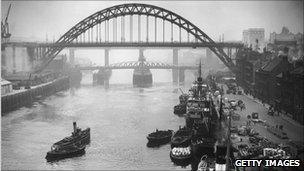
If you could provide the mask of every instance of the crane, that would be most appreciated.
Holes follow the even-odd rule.
[[[11,34],[10,35],[9,30],[8,17],[10,12],[11,6],[11,5],[10,3],[7,14],[4,21],[5,22],[1,21],[1,38],[2,42],[5,42],[10,38]]]

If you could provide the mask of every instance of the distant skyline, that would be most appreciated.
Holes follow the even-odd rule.
[[[47,36],[49,41],[56,40],[76,24],[88,16],[96,12],[115,5],[132,2],[150,4],[162,7],[178,14],[187,19],[203,31],[214,40],[218,41],[220,35],[225,34],[225,40],[242,41],[242,31],[249,28],[265,28],[265,34],[267,41],[271,32],[275,32],[280,33],[283,26],[285,26],[293,33],[303,32],[303,1],[165,1],[167,2],[159,1],[1,1],[1,19],[5,18],[9,4],[13,5],[9,17],[10,31],[12,34],[12,38],[21,37],[39,41],[44,41]]]

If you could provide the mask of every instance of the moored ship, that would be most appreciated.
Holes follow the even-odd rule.
[[[209,84],[206,84],[201,75],[201,63],[199,66],[199,75],[197,79],[189,91],[189,97],[187,101],[186,125],[189,129],[193,129],[196,136],[200,136],[202,138],[213,137],[214,135],[215,128],[216,124],[218,121],[217,113],[216,113],[211,91],[208,85]]]

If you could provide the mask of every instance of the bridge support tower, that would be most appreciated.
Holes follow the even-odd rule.
[[[178,83],[179,72],[178,69],[172,69],[172,77],[173,83]],[[173,48],[173,65],[178,66],[178,48]]]
[[[69,50],[69,61],[72,67],[74,67],[75,63],[75,49],[71,48]]]
[[[112,73],[111,70],[106,70],[104,71],[105,73],[104,86],[105,88],[109,88],[109,81],[111,73]],[[104,53],[105,62],[105,66],[108,66],[109,64],[109,49],[107,48],[103,50],[105,51],[105,55]]]

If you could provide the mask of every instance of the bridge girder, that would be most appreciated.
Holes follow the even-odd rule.
[[[113,6],[97,12],[89,16],[81,21],[73,27],[57,40],[55,44],[63,44],[63,46],[58,46],[50,47],[44,55],[44,58],[42,62],[39,67],[34,70],[34,72],[39,72],[54,59],[59,52],[67,46],[64,45],[70,43],[80,35],[84,33],[87,30],[93,27],[98,24],[110,19],[128,15],[140,15],[153,16],[170,22],[175,25],[183,29],[192,35],[198,40],[202,43],[210,43],[209,49],[215,53],[218,57],[227,67],[233,71],[235,71],[235,67],[230,57],[224,52],[222,48],[216,46],[216,43],[206,34],[203,31],[186,19],[179,15],[163,8],[152,5],[136,3],[130,3],[128,4],[124,4]]]

